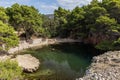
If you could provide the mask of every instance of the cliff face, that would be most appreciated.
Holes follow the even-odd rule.
[[[85,39],[84,40],[85,43],[89,43],[94,45],[98,44],[102,41],[110,39],[109,38],[109,36],[107,35],[105,35],[98,33],[90,35]]]
[[[86,75],[82,78],[77,79],[80,80],[120,80],[120,51],[112,51],[114,52],[110,51],[108,52],[107,52],[104,54],[94,57],[93,56],[93,60],[92,64],[91,64],[86,72]]]

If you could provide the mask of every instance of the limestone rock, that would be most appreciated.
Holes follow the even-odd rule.
[[[120,80],[120,51],[110,51],[108,52],[107,52],[101,55],[93,57],[93,61],[91,65],[90,65],[88,70],[86,71],[86,75],[82,78],[79,79],[86,80]]]
[[[36,71],[39,67],[40,63],[38,59],[29,54],[26,54],[22,55],[18,55],[16,56],[16,60],[18,63],[18,65],[22,67],[25,72],[32,72]]]

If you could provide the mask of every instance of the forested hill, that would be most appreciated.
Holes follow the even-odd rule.
[[[54,14],[45,14],[46,17],[53,19],[54,18]]]
[[[25,39],[26,41],[30,39],[34,36],[39,37],[50,38],[54,37],[69,38],[79,39],[86,43],[92,44],[94,46],[98,49],[105,50],[115,50],[120,49],[120,5],[120,1],[118,0],[103,0],[100,2],[97,0],[92,0],[90,4],[81,7],[77,7],[72,10],[67,10],[61,7],[54,11],[54,15],[50,14],[51,15],[42,15],[35,7],[31,6],[17,4],[17,3],[12,5],[11,7],[7,7],[7,8],[0,7],[0,46],[3,46],[4,44],[5,49],[9,49],[9,48],[17,45],[20,37],[21,40],[21,37]],[[16,36],[15,32],[16,30],[17,34]],[[3,47],[0,48],[1,49],[3,49]],[[19,37],[17,36],[18,34],[19,36]]]

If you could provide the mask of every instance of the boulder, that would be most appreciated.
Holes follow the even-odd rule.
[[[18,65],[22,67],[23,71],[28,72],[32,72],[36,71],[39,67],[40,63],[38,59],[29,54],[26,54],[22,55],[17,55],[15,59],[18,63]]]

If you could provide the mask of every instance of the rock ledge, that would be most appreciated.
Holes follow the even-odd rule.
[[[25,72],[32,72],[36,71],[39,67],[40,63],[38,59],[34,57],[29,54],[25,54],[23,55],[18,55],[16,56],[16,60],[18,63],[18,65],[22,67]]]
[[[85,76],[83,78],[75,79],[78,80],[120,80],[120,51],[110,51],[108,52],[107,52],[104,54],[94,57],[93,56],[93,60],[92,64],[91,64],[86,72]]]

